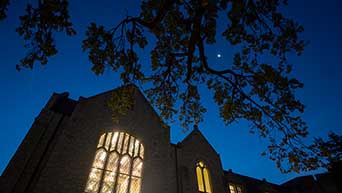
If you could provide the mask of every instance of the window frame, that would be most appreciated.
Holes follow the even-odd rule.
[[[195,170],[196,174],[197,188],[198,192],[205,193],[213,193],[213,189],[211,181],[211,177],[210,172],[208,168],[204,162],[202,161],[198,161],[196,164]],[[203,192],[200,187],[200,182],[202,182],[203,190]],[[201,179],[199,179],[199,175],[198,170],[199,168],[200,172]],[[207,174],[205,175],[205,171],[204,173],[205,170]],[[206,181],[206,177],[204,176],[207,176],[207,180]],[[207,187],[208,186],[210,187]]]
[[[246,192],[244,190],[244,186],[240,184],[230,182],[229,181],[228,186],[229,193],[242,193]],[[231,187],[232,185],[233,189],[234,192],[231,191]],[[240,191],[237,189],[240,188]]]
[[[99,139],[94,158],[88,177],[84,193],[101,193],[109,191],[115,193],[140,193],[141,189],[143,169],[144,153],[144,147],[140,140],[126,132],[120,131],[115,131],[111,132],[107,132],[102,134]],[[99,172],[97,176],[92,176],[94,170],[95,171]],[[120,188],[120,182],[127,182],[128,183],[123,184],[123,188]],[[103,152],[105,154],[103,159],[100,157]],[[108,165],[112,160],[113,159],[112,165]],[[131,189],[134,185],[135,189]],[[123,160],[128,160],[124,162]],[[100,167],[96,167],[100,165]]]

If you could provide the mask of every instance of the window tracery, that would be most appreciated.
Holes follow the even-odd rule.
[[[97,145],[97,149],[84,193],[140,193],[141,182],[142,178],[142,170],[144,154],[144,148],[140,141],[134,137],[124,132],[109,132],[102,134]]]

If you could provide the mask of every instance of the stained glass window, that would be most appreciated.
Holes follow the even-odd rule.
[[[144,152],[143,146],[138,139],[124,132],[109,132],[104,134],[100,137],[91,170],[89,174],[85,190],[84,193],[140,193]]]
[[[201,161],[196,164],[196,173],[197,177],[198,187],[199,192],[210,193],[212,193],[212,189],[209,174],[209,172],[205,164]]]

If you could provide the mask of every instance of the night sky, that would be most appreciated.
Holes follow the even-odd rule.
[[[0,94],[0,174],[3,171],[30,127],[34,120],[53,92],[61,93],[66,91],[70,93],[71,98],[76,99],[80,96],[88,97],[115,88],[121,84],[116,74],[107,69],[103,76],[97,76],[90,70],[91,66],[86,54],[81,51],[81,42],[84,36],[87,25],[92,21],[109,27],[114,25],[127,14],[133,15],[139,11],[139,1],[135,0],[117,1],[103,0],[99,1],[71,0],[70,5],[71,18],[78,33],[77,37],[66,37],[60,33],[56,35],[57,41],[58,55],[50,59],[49,64],[45,66],[37,66],[32,70],[25,69],[20,72],[16,72],[15,65],[25,53],[23,46],[24,42],[15,32],[19,21],[18,16],[23,14],[25,0],[17,1],[12,0],[10,5],[8,18],[0,23],[0,83],[1,87]],[[326,136],[331,130],[342,135],[342,91],[341,87],[342,81],[342,25],[341,0],[313,0],[309,1],[303,0],[297,1],[289,0],[289,6],[284,9],[285,15],[294,18],[304,26],[305,30],[303,37],[311,42],[301,57],[291,57],[290,61],[294,64],[294,71],[293,76],[304,82],[305,87],[296,94],[307,105],[304,118],[308,123],[311,134],[309,140],[316,136]],[[305,175],[310,173],[294,174],[281,174],[273,162],[259,155],[265,148],[265,141],[257,136],[249,134],[248,124],[242,121],[226,127],[218,116],[217,109],[212,102],[208,102],[209,109],[205,116],[205,121],[198,126],[221,157],[224,169],[231,169],[235,172],[260,179],[265,178],[271,182],[280,183],[299,175]],[[230,62],[231,56],[223,41],[220,42],[207,53],[211,63],[224,64],[225,61]],[[176,144],[190,132],[183,133],[180,126],[176,123],[171,125],[171,141]],[[149,51],[140,54],[141,63],[149,66]],[[208,101],[206,93],[202,93],[205,101]],[[311,173],[317,173],[325,170],[320,170]],[[217,54],[222,54],[218,59]]]

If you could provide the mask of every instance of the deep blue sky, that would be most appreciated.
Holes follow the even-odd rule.
[[[116,75],[107,70],[103,76],[96,76],[90,71],[91,65],[86,56],[81,50],[81,43],[87,25],[94,21],[107,26],[113,25],[123,18],[127,9],[129,14],[135,14],[139,9],[139,0],[119,1],[102,0],[100,5],[98,1],[73,0],[70,4],[71,14],[78,36],[73,38],[57,35],[58,55],[52,58],[47,66],[37,66],[32,70],[15,71],[15,65],[24,54],[23,40],[15,33],[15,29],[18,25],[18,16],[23,13],[25,1],[13,1],[9,9],[9,17],[4,21],[0,22],[0,56],[1,60],[0,77],[0,121],[1,125],[0,134],[0,174],[6,166],[30,127],[32,123],[53,92],[59,92],[69,91],[72,98],[76,99],[80,96],[88,97],[116,87],[120,84]],[[342,54],[341,50],[342,40],[342,14],[339,12],[342,4],[339,0],[329,0],[293,1],[289,0],[289,5],[285,10],[286,14],[303,24],[305,28],[304,37],[311,42],[302,56],[291,58],[291,61],[294,65],[294,75],[305,83],[305,88],[299,91],[297,96],[304,101],[307,107],[304,116],[310,127],[311,136],[325,136],[330,130],[342,134],[342,101],[342,74]],[[299,174],[292,174],[283,175],[279,172],[274,163],[266,158],[260,156],[261,151],[265,149],[264,143],[261,139],[248,133],[248,125],[242,121],[226,128],[218,116],[216,108],[209,108],[204,123],[199,125],[200,129],[221,156],[224,169],[233,169],[234,172],[258,178],[265,178],[270,182],[281,183]],[[221,42],[207,53],[209,57],[214,58],[219,52],[223,57],[212,61],[222,64],[228,57],[225,45]],[[180,127],[176,124],[171,126],[172,143],[176,143],[185,137],[187,133],[182,133]],[[141,54],[142,63],[147,64],[149,56],[147,52]]]

